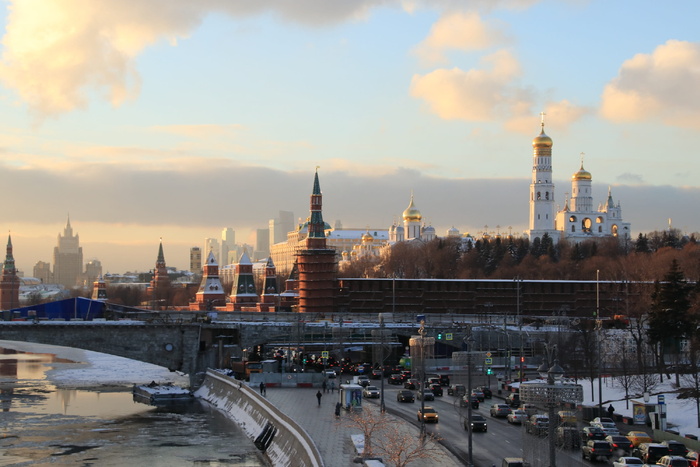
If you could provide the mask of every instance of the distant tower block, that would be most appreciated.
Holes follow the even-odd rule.
[[[326,225],[323,220],[322,213],[322,197],[317,170],[314,177],[314,183],[310,203],[310,210],[311,214],[308,226],[308,236],[306,240],[306,248],[301,250],[297,254],[297,263],[299,271],[299,312],[324,314],[333,312],[336,287],[337,271],[337,263],[335,250],[327,248],[325,233]]]

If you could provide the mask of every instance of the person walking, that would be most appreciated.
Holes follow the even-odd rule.
[[[335,387],[335,382],[333,381],[332,380],[330,384],[331,390],[331,392],[334,393]]]
[[[316,397],[318,401],[318,406],[322,405],[321,404],[321,399],[323,395],[321,391],[320,390],[316,393]]]
[[[340,416],[340,412],[342,405],[340,402],[337,402],[335,408],[335,414],[336,418],[339,418]]]
[[[261,382],[259,386],[260,394],[264,396],[266,395],[266,386],[264,382]]]
[[[615,410],[611,403],[607,410],[609,417],[610,418],[612,419],[613,418],[614,410]]]
[[[324,393],[328,392],[327,391],[327,386],[328,388],[326,380],[324,379],[322,383],[323,394]]]

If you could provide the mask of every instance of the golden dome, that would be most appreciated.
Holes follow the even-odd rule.
[[[372,242],[373,240],[373,236],[367,232],[362,235],[362,242]]]
[[[413,195],[411,195],[411,199],[409,205],[403,213],[403,217],[404,221],[422,221],[422,216],[420,212],[414,205],[413,199]]]
[[[583,166],[582,164],[580,170],[573,174],[572,176],[572,180],[576,181],[577,180],[592,180],[592,176],[589,171],[584,170]]]
[[[542,147],[547,147],[551,148],[553,144],[552,139],[544,133],[544,127],[542,127],[541,133],[536,137],[533,140],[532,144],[533,148]]]

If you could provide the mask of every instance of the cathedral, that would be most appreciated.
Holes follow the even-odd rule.
[[[566,199],[563,208],[555,213],[554,186],[552,175],[552,139],[544,133],[544,119],[542,119],[540,134],[533,139],[533,164],[530,194],[529,233],[531,241],[537,238],[541,238],[546,234],[556,242],[562,239],[577,243],[592,239],[608,238],[612,237],[627,241],[631,237],[630,224],[623,221],[621,204],[614,201],[609,187],[607,200],[594,209],[592,193],[592,174],[584,169],[582,159],[580,169],[571,176],[571,197]]]

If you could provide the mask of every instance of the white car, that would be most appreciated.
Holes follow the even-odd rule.
[[[595,427],[597,427],[604,431],[606,438],[607,436],[616,435],[620,435],[620,433],[616,426],[605,426],[609,424],[606,423],[592,422],[591,421],[590,426]]]
[[[638,466],[643,466],[643,461],[636,457],[621,457],[613,462],[613,467],[619,467]]]
[[[380,397],[380,393],[379,389],[375,386],[366,386],[363,391],[363,397],[366,398],[378,398]]]
[[[528,420],[528,416],[527,412],[523,410],[518,409],[512,411],[506,416],[508,423],[515,424],[522,424]]]

